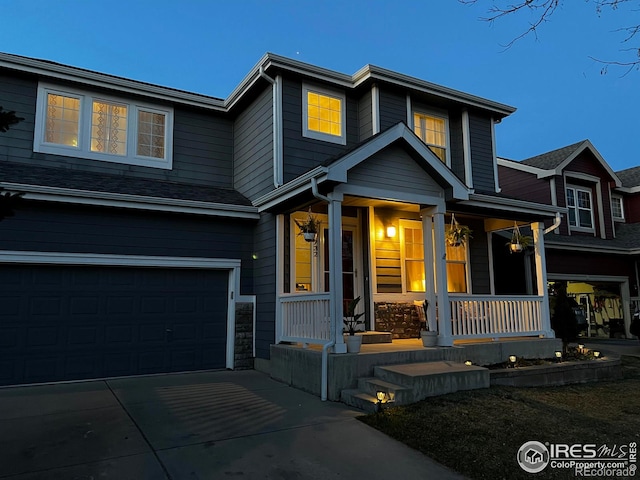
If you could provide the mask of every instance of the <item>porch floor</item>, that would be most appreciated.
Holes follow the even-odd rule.
[[[339,402],[342,390],[356,388],[359,378],[373,376],[374,368],[380,366],[442,361],[460,363],[470,360],[473,364],[481,366],[507,361],[510,355],[527,358],[549,358],[554,356],[554,352],[562,348],[562,343],[560,339],[529,337],[521,337],[495,340],[474,340],[456,341],[453,347],[439,347],[427,348],[423,347],[420,339],[394,339],[392,343],[363,344],[359,354],[329,354],[328,359],[328,374],[327,399]],[[319,396],[321,392],[322,350],[320,346],[309,346],[305,349],[299,344],[293,345],[279,344],[271,346],[270,375],[275,379]]]

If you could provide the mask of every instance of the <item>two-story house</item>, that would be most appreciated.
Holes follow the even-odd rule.
[[[568,292],[575,300],[580,313],[581,333],[587,337],[604,336],[629,336],[630,317],[638,299],[638,255],[640,251],[640,219],[637,212],[640,207],[640,169],[636,167],[615,173],[589,140],[585,140],[568,146],[518,162],[504,159],[498,159],[500,184],[503,192],[524,199],[564,207],[567,211],[559,228],[545,236],[548,281],[567,281]]]
[[[370,65],[350,76],[272,54],[265,55],[225,100],[34,59],[4,54],[0,56],[0,105],[26,119],[0,136],[0,187],[25,194],[15,216],[0,223],[0,346],[1,383],[8,384],[232,367],[245,358],[248,338],[258,368],[268,368],[271,345],[287,341],[321,345],[336,355],[344,353],[343,302],[359,297],[367,331],[391,331],[394,337],[417,336],[414,301],[428,299],[428,317],[442,347],[467,339],[554,336],[549,326],[543,221],[555,218],[557,207],[509,197],[499,192],[494,127],[515,108]],[[503,240],[497,233],[519,226],[531,228],[535,243],[530,295],[496,296],[495,284],[513,274],[497,268],[492,245]],[[446,234],[457,225],[467,225],[473,232],[460,246],[449,245]],[[297,225],[312,216],[320,224],[308,242]]]

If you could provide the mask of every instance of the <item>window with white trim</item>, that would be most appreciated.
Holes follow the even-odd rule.
[[[618,196],[611,196],[611,206],[613,219],[619,221],[624,221],[625,217],[624,216],[624,209],[623,204],[622,197]]]
[[[448,119],[444,116],[437,115],[419,112],[413,112],[413,128],[414,132],[429,148],[443,163],[447,164],[448,148],[447,134],[448,128]]]
[[[305,84],[302,89],[303,97],[303,136],[319,140],[346,145],[346,117],[345,110],[346,98],[344,94],[317,87],[310,86]]]
[[[168,169],[172,168],[173,109],[84,91],[40,84],[38,90],[34,151],[97,160]]]
[[[412,292],[424,292],[426,287],[425,282],[424,259],[424,243],[422,231],[422,222],[402,219],[400,223],[401,229],[401,257],[403,272],[403,293]],[[446,246],[447,287],[449,293],[468,293],[468,253],[467,242],[454,247],[445,242]]]
[[[591,195],[591,191],[577,187],[571,186],[567,186],[566,191],[568,213],[569,215],[569,224],[571,228],[575,229],[594,230],[593,211],[593,207]]]

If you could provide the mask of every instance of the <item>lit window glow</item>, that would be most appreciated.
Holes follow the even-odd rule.
[[[431,150],[442,162],[446,163],[446,151],[447,147],[446,136],[446,118],[420,113],[414,113],[414,132]]]
[[[308,119],[308,129],[314,131],[330,135],[338,136],[342,136],[342,99],[311,91],[307,91]]]

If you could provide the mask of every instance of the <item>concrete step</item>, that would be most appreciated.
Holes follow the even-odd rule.
[[[360,409],[367,413],[375,413],[377,410],[377,400],[375,396],[365,393],[358,389],[347,389],[342,391],[340,400],[347,405]]]
[[[402,385],[394,384],[378,378],[372,377],[358,378],[358,389],[362,392],[377,398],[376,395],[378,391],[383,391],[388,394],[391,393],[394,401],[398,404],[407,404],[413,402],[413,394],[412,389]]]
[[[414,402],[430,397],[451,393],[462,390],[470,390],[490,387],[490,378],[488,369],[472,365],[468,366],[462,363],[443,361],[418,363],[374,367],[374,376],[390,383],[405,386],[412,389]]]

